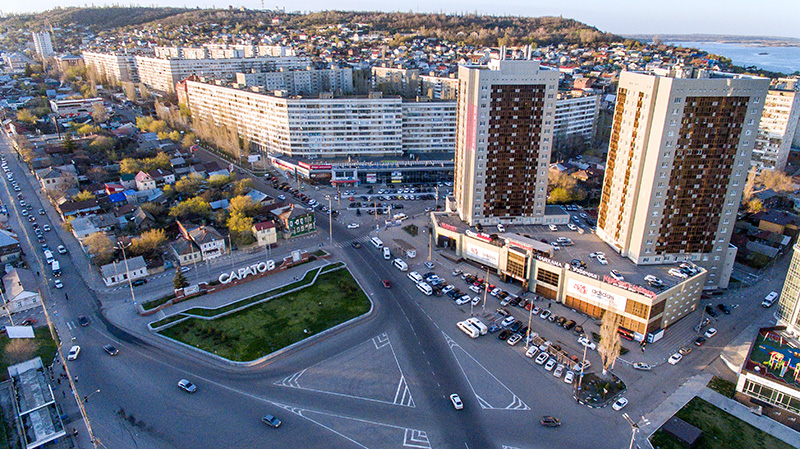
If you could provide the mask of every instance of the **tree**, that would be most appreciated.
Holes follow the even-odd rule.
[[[602,318],[600,333],[600,340],[598,350],[601,356],[603,368],[602,373],[604,377],[607,373],[608,369],[612,368],[621,351],[621,344],[619,335],[617,331],[619,326],[620,318],[616,313],[609,311],[605,311]]]
[[[93,139],[91,143],[88,146],[89,150],[95,153],[100,153],[104,155],[116,146],[116,139],[106,136],[100,135]]]
[[[758,168],[754,166],[749,169],[747,180],[743,190],[743,200],[745,203],[749,202],[755,190],[755,186],[758,176]]]
[[[240,213],[232,213],[228,220],[227,225],[233,241],[240,245],[245,245],[253,242],[254,238],[252,234],[253,218],[244,215]]]
[[[775,170],[762,170],[759,176],[759,180],[765,189],[771,189],[780,193],[794,190],[792,179],[785,173]]]
[[[190,286],[184,275],[182,271],[178,269],[173,279],[173,285],[175,290],[181,289]]]
[[[36,123],[37,117],[33,115],[29,109],[20,109],[17,113],[17,120],[25,124],[29,125],[33,125]]]
[[[764,208],[762,201],[760,199],[756,198],[751,200],[747,203],[747,208],[748,212],[752,213],[756,213],[762,211]]]
[[[97,197],[92,193],[88,191],[84,190],[77,194],[73,197],[73,201],[82,201],[95,199]]]
[[[97,232],[90,235],[84,239],[84,245],[87,246],[89,254],[93,255],[96,266],[101,266],[108,263],[112,260],[114,253],[114,245],[106,234],[102,232]]]
[[[203,180],[199,175],[195,174],[192,174],[181,177],[175,184],[175,189],[178,193],[189,196],[195,196],[203,184]]]
[[[108,120],[109,116],[107,110],[102,102],[94,103],[93,108],[92,117],[96,125],[97,124],[103,123]]]
[[[191,132],[189,132],[184,134],[183,138],[181,143],[184,148],[188,148],[194,145],[195,145],[197,138],[195,134]]]
[[[137,173],[142,170],[142,164],[139,160],[131,158],[124,158],[120,163],[120,172],[123,174],[128,174]]]
[[[127,99],[132,102],[136,100],[137,98],[136,92],[136,88],[133,83],[129,82],[123,82],[122,86]]]
[[[177,205],[172,207],[169,214],[172,217],[180,219],[181,218],[193,218],[195,217],[204,218],[209,216],[211,212],[211,207],[209,203],[201,198],[197,197],[194,197],[182,202]]]
[[[164,229],[153,229],[144,232],[139,236],[132,239],[132,243],[130,251],[132,255],[152,256],[158,252],[160,247],[166,240],[166,235]]]
[[[249,216],[255,209],[255,205],[251,197],[247,196],[237,196],[230,199],[228,209],[231,215],[232,216],[238,214],[244,216]]]
[[[99,166],[95,166],[88,170],[86,175],[91,181],[96,182],[103,182],[107,179],[108,175],[105,169]]]
[[[254,188],[254,184],[253,179],[248,177],[249,178],[244,178],[239,180],[235,182],[234,186],[233,195],[238,196],[244,195]]]
[[[231,182],[231,177],[226,175],[216,174],[209,177],[207,181],[209,186],[213,188],[219,189],[223,187]]]
[[[95,134],[99,132],[100,128],[96,126],[88,124],[86,124],[77,129],[76,132],[81,135],[84,136],[91,134]]]

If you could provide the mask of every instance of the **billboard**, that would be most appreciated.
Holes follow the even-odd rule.
[[[498,264],[499,256],[498,252],[474,244],[467,241],[465,241],[464,252],[465,257],[475,260],[491,267],[498,268]]]
[[[574,279],[567,279],[567,294],[574,297],[584,300],[607,310],[613,310],[620,313],[625,312],[627,298],[600,288],[589,285]]]
[[[377,182],[377,177],[376,173],[367,173],[366,176],[366,182],[372,184],[378,183]]]

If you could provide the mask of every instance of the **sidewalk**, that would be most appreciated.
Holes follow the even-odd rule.
[[[646,416],[648,422],[642,421],[637,424],[642,428],[648,427],[647,431],[643,431],[643,439],[647,439],[647,447],[652,447],[649,443],[649,437],[664,424],[693,398],[701,393],[713,376],[710,374],[699,374],[689,379],[671,395]]]

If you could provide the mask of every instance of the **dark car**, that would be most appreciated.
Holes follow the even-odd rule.
[[[502,316],[506,317],[510,316],[510,314],[508,310],[504,308],[501,307],[496,310],[496,312]]]
[[[491,324],[493,325],[489,326],[488,331],[490,333],[494,333],[501,330],[503,328],[496,324]]]
[[[509,328],[510,331],[515,333],[521,330],[523,325],[522,324],[520,321],[517,321],[513,323]]]
[[[712,317],[716,318],[718,315],[718,314],[714,309],[714,308],[708,305],[705,308],[705,312]]]
[[[78,321],[80,325],[84,327],[89,325],[89,320],[84,316],[82,315],[78,317]]]
[[[707,340],[706,338],[701,336],[696,339],[694,343],[697,346],[702,346]]]
[[[576,326],[576,322],[572,320],[569,320],[563,324],[563,327],[567,330],[569,330]]]
[[[279,419],[272,415],[264,415],[266,416],[262,417],[262,422],[266,424],[271,427],[276,428],[280,426],[281,425],[281,421]]]
[[[117,348],[112,345],[106,345],[102,347],[106,353],[112,356],[117,355],[119,352]]]
[[[726,315],[730,315],[731,313],[731,309],[727,305],[721,303],[716,307]]]
[[[540,421],[541,425],[547,427],[557,427],[561,426],[561,423],[559,419],[552,416],[543,416]]]
[[[144,285],[148,282],[147,281],[146,279],[138,279],[132,282],[133,287],[134,286],[139,286]]]
[[[499,339],[502,340],[507,340],[512,334],[513,333],[509,330],[503,330],[498,336]]]
[[[34,318],[27,318],[21,322],[21,325],[25,326],[29,326],[34,324],[38,321]]]
[[[562,316],[560,317],[558,317],[555,321],[556,324],[562,327],[567,320],[567,318]]]

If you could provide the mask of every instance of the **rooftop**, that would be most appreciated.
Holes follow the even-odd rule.
[[[760,328],[748,355],[742,370],[757,374],[772,381],[780,383],[796,389],[800,389],[800,342],[783,331],[786,327],[779,327]]]

